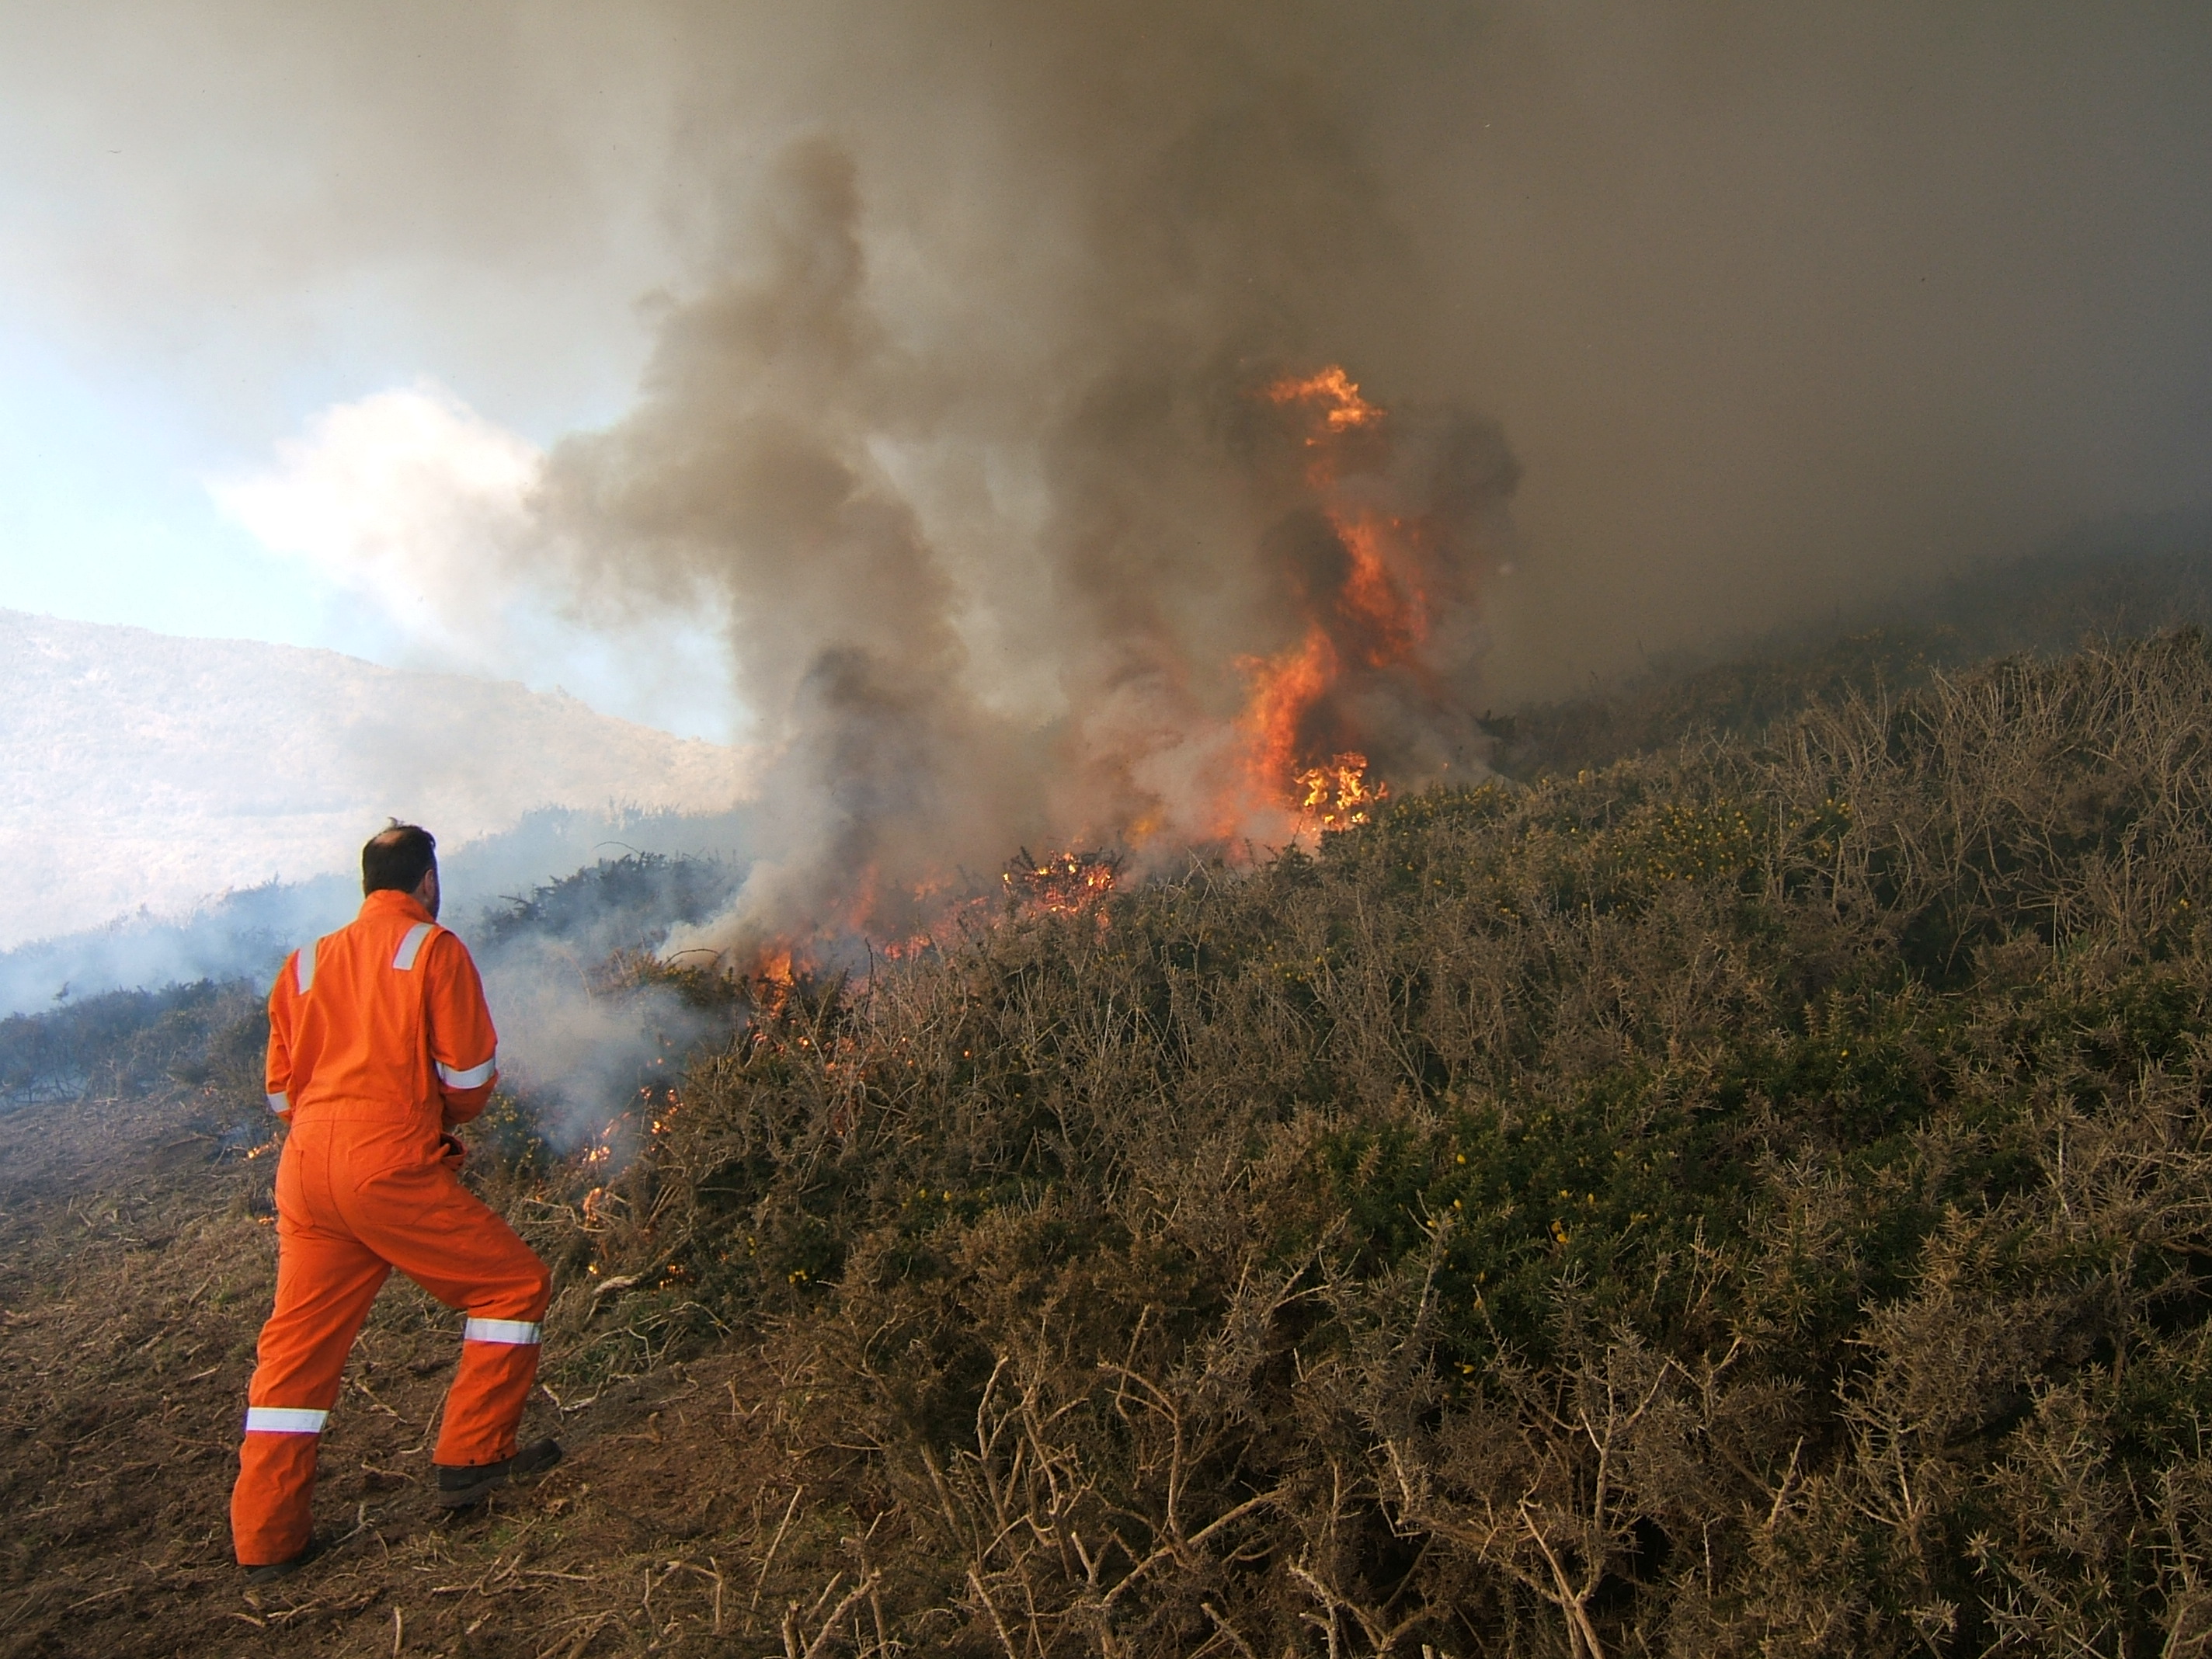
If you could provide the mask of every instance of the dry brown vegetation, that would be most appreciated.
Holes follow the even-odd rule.
[[[486,1127],[487,1186],[557,1266],[545,1403],[578,1450],[569,1469],[456,1532],[424,1524],[420,1444],[452,1322],[401,1297],[380,1311],[352,1391],[331,1449],[337,1552],[256,1608],[221,1574],[222,1451],[257,1310],[252,1163],[141,1183],[191,1256],[99,1232],[58,1243],[50,1198],[10,1196],[16,1239],[53,1272],[8,1288],[9,1368],[96,1337],[112,1403],[99,1423],[52,1377],[11,1384],[4,1502],[18,1516],[0,1632],[18,1650],[991,1655],[2197,1653],[2212,1645],[2211,1147],[2207,1138],[2212,658],[2184,637],[1938,679],[1894,706],[1847,698],[1786,721],[1759,743],[1710,740],[1575,777],[1419,797],[1366,828],[1241,875],[1204,862],[1080,916],[1017,918],[873,978],[776,994],[634,1115],[629,1161],[555,1158],[514,1110]],[[211,1267],[235,1290],[219,1314],[182,1294]],[[161,1449],[183,1423],[215,1449],[195,1462]]]

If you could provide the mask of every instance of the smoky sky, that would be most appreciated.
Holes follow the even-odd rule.
[[[2212,20],[2197,5],[1168,5],[0,6],[9,241],[0,271],[18,313],[83,354],[121,362],[243,444],[278,388],[329,379],[335,398],[430,373],[542,439],[549,416],[618,416],[623,383],[652,345],[648,291],[693,299],[760,255],[744,204],[772,155],[796,138],[826,137],[853,158],[869,282],[901,347],[968,368],[896,435],[926,450],[947,411],[1014,428],[1085,397],[1104,421],[1133,340],[1307,348],[1346,362],[1380,398],[1461,403],[1496,417],[1523,465],[1516,579],[1489,601],[1498,694],[1552,690],[1645,648],[1835,603],[1927,567],[2011,550],[2087,516],[2203,502],[2212,426]],[[937,511],[957,515],[986,487],[973,454],[936,470]]]
[[[2186,6],[1275,3],[200,9],[134,27],[135,11],[11,9],[15,198],[33,228],[0,272],[78,338],[149,357],[216,411],[338,335],[346,374],[433,373],[510,422],[585,410],[550,453],[529,565],[578,615],[629,619],[709,594],[727,605],[738,690],[788,762],[810,834],[866,862],[895,820],[961,859],[991,860],[1013,834],[1108,832],[1215,774],[1249,663],[1297,635],[1300,548],[1297,441],[1255,404],[1267,377],[1340,363],[1396,423],[1397,447],[1358,484],[1373,507],[1449,522],[1432,575],[1451,591],[1415,672],[1352,684],[1328,716],[1418,777],[1472,764],[1471,712],[1568,689],[1659,650],[1844,606],[2116,514],[2205,507],[2212,484],[2212,14]],[[90,152],[118,135],[143,170],[103,173]]]

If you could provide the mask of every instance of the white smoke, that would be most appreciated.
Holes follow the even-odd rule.
[[[546,456],[526,439],[475,412],[447,388],[426,380],[328,408],[276,447],[273,466],[210,480],[208,489],[222,511],[275,554],[305,563],[346,594],[377,626],[382,653],[416,665],[550,687],[584,686],[605,710],[680,732],[726,740],[732,724],[722,611],[709,592],[625,596],[586,612],[577,605],[574,574],[562,568],[560,544],[535,535],[532,501],[543,481]]]
[[[446,389],[427,381],[331,408],[311,422],[305,435],[280,442],[272,471],[213,482],[210,491],[222,510],[273,551],[299,559],[380,613],[396,631],[459,668],[496,674],[512,671],[516,653],[514,609],[528,498],[542,471],[544,456],[529,442],[475,414]]]

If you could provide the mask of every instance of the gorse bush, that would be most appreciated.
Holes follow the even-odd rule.
[[[152,990],[121,990],[65,1002],[46,1012],[0,1018],[0,1102],[10,1105],[144,1092],[176,1082],[207,1085],[259,1103],[266,1025],[255,988],[240,981],[203,980]]]
[[[673,925],[703,921],[725,906],[735,890],[739,872],[716,860],[629,851],[597,862],[489,908],[471,932],[477,948],[489,961],[518,946],[564,945],[597,958],[660,942]]]
[[[1119,895],[1098,915],[1012,919],[889,972],[771,997],[648,1108],[642,1153],[611,1180],[590,1164],[523,1211],[564,1273],[554,1318],[568,1373],[630,1368],[725,1330],[759,1340],[785,1382],[780,1420],[808,1473],[778,1535],[782,1567],[830,1584],[792,1647],[1009,1655],[2197,1652],[2212,1642],[2211,1156],[2204,1116],[2212,957],[2197,915],[2212,896],[2212,658],[2188,635],[2045,665],[2006,662],[1929,684],[1893,704],[1846,698],[1747,739],[1712,739],[1569,778],[1434,793],[1246,873],[1206,864]]]

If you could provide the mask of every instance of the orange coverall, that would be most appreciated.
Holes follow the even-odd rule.
[[[540,1322],[550,1289],[547,1268],[503,1220],[463,1187],[446,1130],[480,1113],[496,1079],[495,1033],[467,949],[406,893],[372,892],[354,922],[288,957],[270,993],[266,1084],[270,1109],[291,1126],[276,1174],[278,1265],[275,1310],[261,1334],[231,1512],[236,1559],[247,1566],[290,1560],[307,1546],[318,1437],[339,1395],[343,1363],[379,1289],[393,1267],[466,1316],[460,1364],[447,1394],[434,1462],[471,1467],[514,1456],[519,1421],[537,1369]]]

